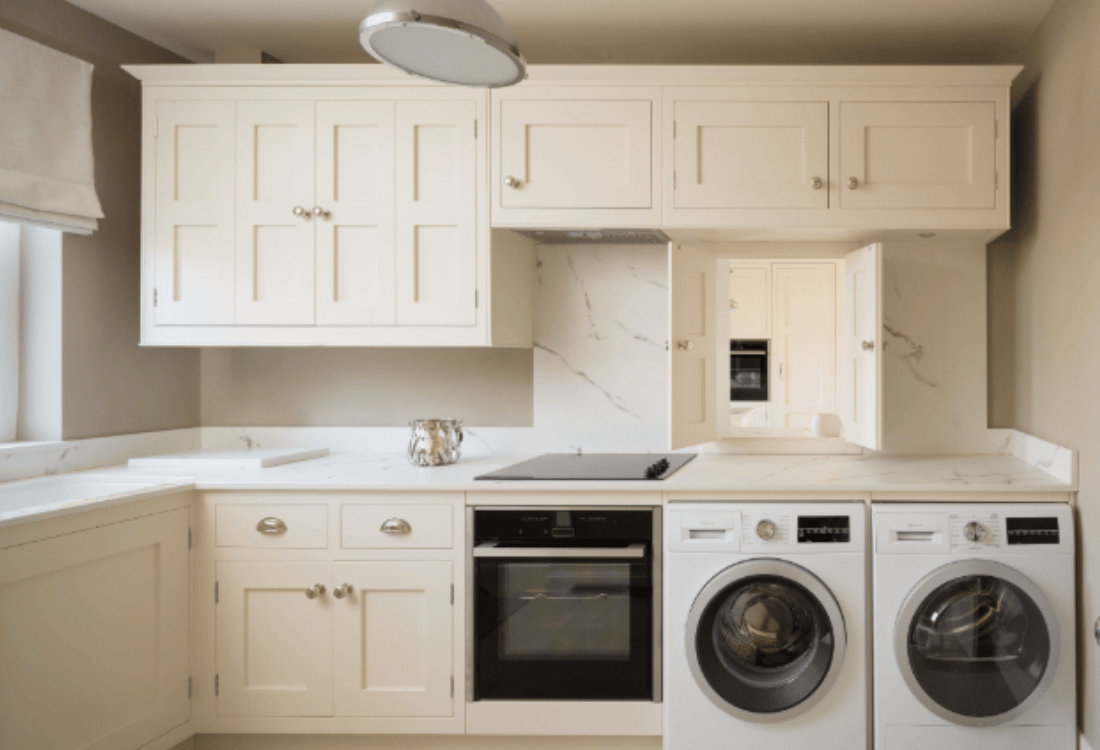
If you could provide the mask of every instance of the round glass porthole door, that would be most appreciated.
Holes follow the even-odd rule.
[[[935,714],[958,724],[970,726],[990,726],[1007,722],[1025,713],[1039,698],[1053,679],[1058,651],[1058,628],[1048,601],[1031,581],[1011,567],[988,561],[969,561],[950,564],[925,578],[905,601],[897,626],[896,648],[903,677],[916,697]]]
[[[837,676],[847,644],[842,615],[834,597],[817,577],[797,565],[779,560],[752,560],[728,568],[710,581],[697,598],[689,614],[686,632],[689,667],[700,688],[719,708],[735,716],[758,721],[780,721],[805,712],[823,696]]]

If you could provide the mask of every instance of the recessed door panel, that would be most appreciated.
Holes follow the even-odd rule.
[[[994,208],[996,204],[995,147],[995,104],[991,102],[843,102],[840,106],[840,195],[842,208]]]
[[[849,442],[874,450],[882,449],[882,346],[880,332],[882,328],[881,292],[883,259],[881,245],[872,245],[845,256],[845,308],[843,340],[846,346],[842,358],[839,412],[844,426],[843,437]]]
[[[237,208],[236,323],[240,325],[310,325],[314,323],[314,147],[314,103],[310,101],[237,101]]]
[[[332,563],[313,562],[266,562],[218,561],[217,566],[218,597],[217,612],[217,670],[219,677],[217,711],[220,716],[331,716],[333,709],[332,676]],[[324,586],[324,592],[311,599],[306,592],[316,585]]]
[[[475,165],[476,143],[474,136],[476,109],[473,101],[451,101],[443,102],[397,102],[397,125],[396,229],[397,243],[397,325],[471,326],[476,324],[477,238],[475,221],[477,193]]]
[[[765,102],[681,101],[675,103],[675,208],[828,208],[828,104],[824,102],[801,103]]]
[[[719,394],[723,392],[728,399],[729,343],[723,340],[720,347],[716,331],[720,312],[717,298],[728,294],[724,272],[719,283],[718,260],[707,254],[684,246],[672,245],[670,252],[671,287],[670,322],[671,343],[670,402],[671,445],[673,449],[714,441],[717,437],[717,406]],[[719,372],[726,372],[719,385]]]
[[[822,263],[773,264],[773,319],[771,399],[773,426],[808,430],[815,413],[834,413],[836,406],[836,292],[835,265]]]
[[[393,325],[396,321],[396,299],[394,215],[394,102],[321,101],[317,103],[316,203],[325,213],[315,218],[317,286],[317,325]]]
[[[155,256],[156,296],[155,316],[157,325],[228,325],[234,322],[235,257],[234,248],[234,166],[235,114],[233,102],[163,101],[157,104],[158,134],[155,146]]]
[[[453,675],[453,608],[451,604],[452,563],[448,562],[359,562],[334,564],[336,585],[350,584],[350,594],[335,603],[335,626],[338,657],[335,669],[337,715],[346,716],[411,717],[451,716],[455,713],[450,681]]]
[[[767,265],[751,266],[740,266],[734,261],[730,269],[729,303],[730,337],[736,339],[766,339],[770,337],[769,311],[770,289],[769,269]]]
[[[651,207],[652,153],[652,104],[648,101],[505,100],[501,104],[501,185],[493,186],[504,208],[647,208]]]

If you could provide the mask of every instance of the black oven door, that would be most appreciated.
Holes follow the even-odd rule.
[[[765,402],[769,400],[768,377],[768,341],[738,341],[731,341],[730,362],[730,400],[736,402]]]
[[[523,549],[524,557],[507,557],[508,549],[492,549],[492,556],[479,556],[484,547],[475,548],[476,600],[476,647],[475,700],[650,700],[652,696],[652,561],[644,545],[632,545],[635,556],[594,556],[616,550],[548,549],[546,557],[535,557],[539,550]]]

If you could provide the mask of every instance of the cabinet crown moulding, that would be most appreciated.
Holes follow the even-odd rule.
[[[643,85],[774,85],[778,84],[828,86],[1008,86],[1023,69],[1020,65],[874,66],[730,66],[694,65],[650,66],[624,65],[533,65],[528,67],[528,84],[625,83]],[[224,65],[131,65],[122,67],[136,78],[150,85],[218,82],[224,85],[268,83],[275,85],[290,82],[333,85],[369,83],[373,85],[438,86],[442,84],[417,79],[377,64],[285,64],[276,66]]]

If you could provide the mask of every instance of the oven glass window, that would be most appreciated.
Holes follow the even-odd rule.
[[[502,660],[530,660],[551,659],[626,661],[630,658],[630,564],[513,562],[501,565],[499,573],[502,615],[499,655]]]
[[[1030,696],[1040,683],[1051,659],[1051,638],[1041,610],[1028,594],[1012,583],[993,576],[972,575],[956,579],[938,588],[924,600],[912,620],[908,637],[908,654],[915,679],[930,698],[949,711],[968,717],[992,717],[1014,709]]]

